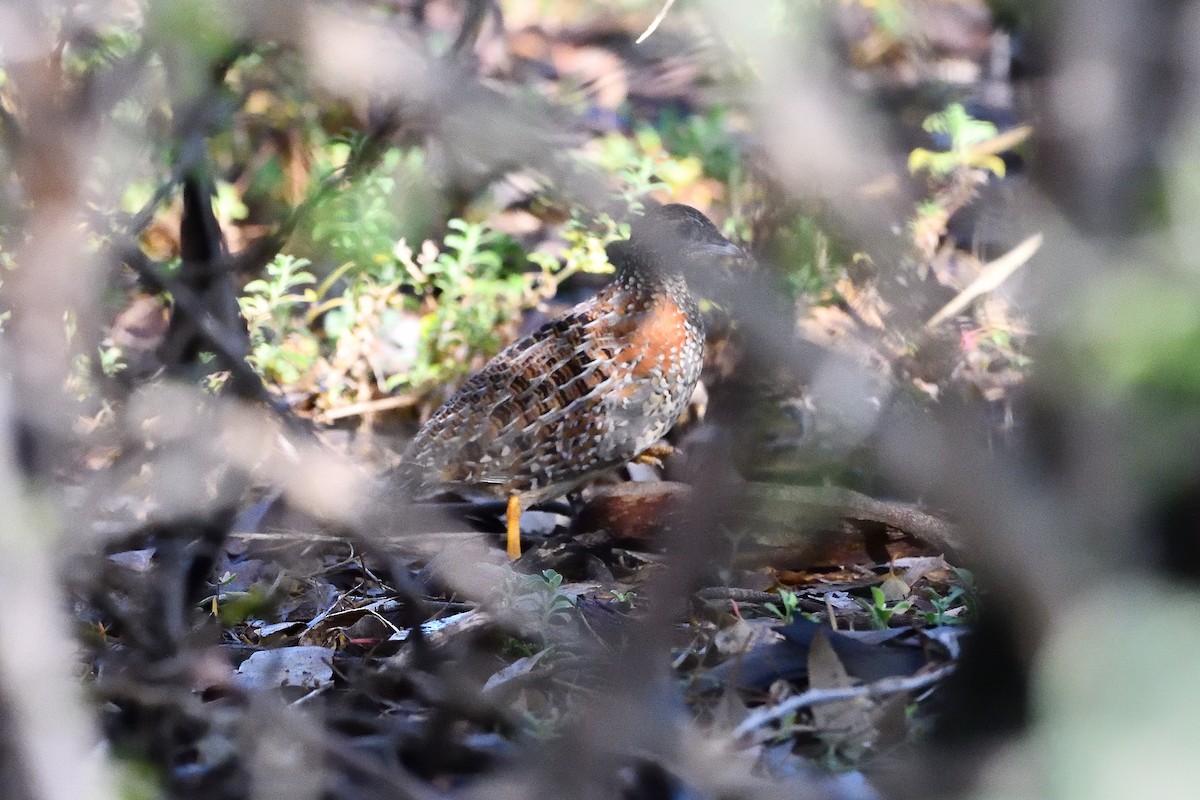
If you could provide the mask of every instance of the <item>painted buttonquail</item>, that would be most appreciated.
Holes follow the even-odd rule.
[[[701,372],[704,350],[703,321],[682,273],[698,264],[745,256],[700,212],[686,205],[672,204],[654,208],[632,223],[631,239],[610,244],[606,253],[617,271],[615,279],[595,296],[507,347],[475,374],[432,415],[413,440],[404,457],[403,482],[409,499],[419,501],[450,492],[468,499],[507,500],[507,552],[512,559],[520,556],[519,522],[522,509],[564,495],[599,472],[619,466],[638,456],[671,428],[689,401]]]

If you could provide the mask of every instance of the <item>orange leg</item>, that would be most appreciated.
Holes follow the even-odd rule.
[[[665,460],[675,452],[675,448],[664,440],[659,440],[637,456],[633,461],[659,468],[663,467]]]
[[[509,497],[506,513],[507,531],[506,548],[507,554],[511,561],[521,557],[520,527],[521,505],[517,495],[513,495]]]

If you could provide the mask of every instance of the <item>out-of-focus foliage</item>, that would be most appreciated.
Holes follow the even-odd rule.
[[[397,241],[420,239],[434,222],[429,216],[437,198],[423,189],[426,171],[423,150],[392,148],[386,151],[375,168],[345,185],[343,189],[322,197],[317,201],[308,235],[327,258],[338,265],[350,262],[352,274],[368,274],[378,279],[391,280],[397,264],[393,251]],[[314,172],[324,176],[344,168],[356,145],[351,141],[336,140],[317,151]]]
[[[794,298],[823,299],[833,289],[836,282],[844,273],[845,265],[850,259],[812,217],[800,215],[796,217],[790,226],[780,229],[775,238],[778,263],[784,266],[784,279],[787,288]]]
[[[542,252],[529,253],[530,261],[542,267],[545,276],[555,276],[557,280],[564,280],[577,272],[600,274],[611,273],[613,268],[608,259],[605,248],[609,243],[628,237],[629,229],[628,223],[619,223],[606,213],[600,214],[589,224],[577,209],[563,227],[562,236],[566,246],[559,255]]]
[[[659,121],[662,131],[663,145],[672,153],[679,157],[693,157],[699,159],[705,175],[724,184],[735,184],[743,169],[743,153],[737,138],[736,130],[731,127],[727,111],[720,107],[714,107],[704,114],[681,117],[677,110],[670,108],[664,110]]]
[[[1179,284],[1151,275],[1132,273],[1103,280],[1089,289],[1079,311],[1078,324],[1072,328],[1070,334],[1079,353],[1079,363],[1090,365],[1078,378],[1094,390],[1116,399],[1131,393],[1154,405],[1161,403],[1190,405],[1200,401],[1200,362],[1195,357],[1200,351],[1200,310],[1191,294],[1179,291]]]

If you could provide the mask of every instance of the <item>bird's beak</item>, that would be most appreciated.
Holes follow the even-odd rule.
[[[735,259],[742,260],[747,259],[747,255],[743,249],[733,243],[728,241],[717,243],[705,243],[699,249],[703,255],[723,259]]]

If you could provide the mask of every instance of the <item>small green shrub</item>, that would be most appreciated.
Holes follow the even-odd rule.
[[[790,624],[794,621],[794,616],[799,607],[799,597],[796,593],[786,589],[780,588],[777,591],[781,601],[778,605],[772,602],[768,602],[764,604],[765,608],[785,623]]]
[[[855,597],[855,601],[870,617],[872,626],[878,629],[888,628],[893,617],[907,613],[912,608],[912,602],[907,600],[889,604],[883,591],[879,586],[870,587],[871,597],[870,601]]]
[[[239,302],[250,336],[250,362],[267,380],[284,385],[296,384],[313,367],[318,354],[316,344],[299,313],[316,298],[313,289],[315,278],[306,268],[310,266],[310,261],[281,254],[265,267],[266,276],[247,283]]]
[[[364,272],[379,280],[388,281],[394,276],[388,272],[395,264],[393,250],[397,241],[419,239],[424,235],[430,221],[426,207],[437,204],[423,185],[427,171],[423,151],[417,148],[389,148],[376,166],[317,199],[313,212],[309,235],[318,253],[337,264],[352,263],[354,272]],[[318,151],[317,171],[329,178],[361,157],[365,142],[361,136],[332,140]]]
[[[980,151],[975,148],[997,136],[997,128],[993,123],[972,118],[961,103],[952,103],[943,111],[928,116],[921,126],[929,133],[946,135],[949,139],[949,149],[942,151],[934,151],[924,148],[916,148],[909,154],[908,169],[914,174],[923,170],[937,177],[944,177],[960,169],[982,169],[1000,177],[1005,176],[1005,165],[1002,159],[994,154]]]

